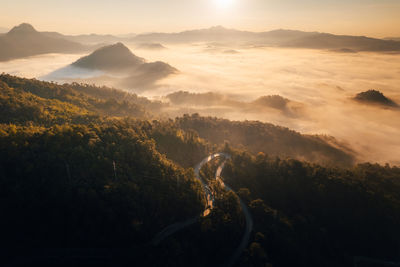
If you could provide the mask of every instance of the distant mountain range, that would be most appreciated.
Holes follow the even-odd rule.
[[[162,45],[163,44],[155,43],[141,43],[136,46],[136,49],[151,50],[161,50],[168,49]]]
[[[49,53],[72,53],[86,51],[88,47],[78,43],[63,39],[55,38],[46,35],[37,31],[29,24],[24,23],[13,28],[6,34],[0,36],[0,61],[3,61],[20,58],[42,54]]]
[[[400,41],[371,38],[363,36],[358,36],[336,35],[326,33],[297,31],[289,30],[277,30],[265,32],[257,32],[241,31],[233,29],[228,29],[221,26],[217,26],[208,29],[194,30],[175,33],[153,33],[137,35],[129,40],[139,42],[183,43],[204,42],[219,42],[229,44],[235,44],[255,46],[267,46],[288,47],[299,48],[326,49],[338,51],[348,51],[352,50],[357,51],[400,51]]]
[[[383,39],[388,40],[399,41],[400,43],[400,37],[387,37]]]
[[[81,58],[69,65],[47,75],[42,79],[49,80],[67,81],[70,80],[80,80],[88,82],[106,81],[110,84],[127,88],[147,87],[152,85],[158,80],[178,72],[178,70],[166,63],[160,61],[154,62],[148,62],[144,59],[135,55],[122,43],[105,46],[98,49],[89,55]]]
[[[50,37],[69,40],[72,41],[84,44],[99,44],[101,43],[106,44],[113,43],[121,41],[126,40],[126,38],[116,36],[108,34],[104,35],[94,34],[72,35],[64,35],[60,33],[56,32],[41,32],[44,34]]]
[[[5,33],[9,31],[9,29],[8,28],[0,27],[0,33]]]
[[[76,52],[89,51],[102,45],[124,41],[137,44],[142,49],[163,49],[162,43],[209,43],[220,44],[228,46],[237,45],[249,47],[265,46],[299,48],[322,49],[345,53],[362,51],[391,52],[400,52],[400,38],[393,38],[379,39],[360,36],[335,35],[326,33],[297,31],[291,30],[277,30],[265,32],[254,32],[229,29],[219,26],[206,29],[193,30],[176,33],[152,33],[136,35],[132,37],[129,35],[119,37],[112,35],[100,35],[96,34],[78,35],[65,35],[55,32],[37,32],[32,25],[24,23],[15,27],[5,34],[0,34],[0,61],[8,60],[41,54],[50,53],[72,53]]]

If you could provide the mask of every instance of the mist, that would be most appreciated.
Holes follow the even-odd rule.
[[[359,161],[400,164],[400,113],[399,109],[361,104],[351,99],[358,93],[371,89],[378,90],[394,101],[400,103],[400,54],[358,52],[356,53],[344,53],[319,50],[229,46],[225,44],[216,44],[202,43],[194,45],[167,45],[168,49],[138,49],[137,44],[126,44],[131,51],[150,62],[163,61],[178,69],[180,73],[158,80],[150,86],[114,83],[106,78],[95,82],[131,91],[150,98],[171,103],[165,111],[172,117],[197,112],[203,115],[217,116],[234,120],[258,120],[288,127],[302,133],[332,135],[355,151]],[[0,71],[26,77],[43,77],[55,71],[64,74],[60,69],[70,74],[67,66],[84,55],[80,54],[67,55],[51,54],[0,63]],[[172,94],[180,91],[192,93],[182,101],[173,101]],[[260,100],[262,96],[281,96],[280,105]],[[85,81],[85,76],[83,72],[76,77],[76,68],[72,80]]]
[[[262,110],[255,108],[246,109],[241,103],[235,107],[222,101],[219,105],[197,108],[190,105],[182,107],[182,112],[193,112],[197,110],[202,114],[220,116],[235,120],[258,120],[279,124],[304,133],[332,135],[353,148],[358,154],[359,160],[396,164],[400,164],[400,127],[399,110],[374,106],[364,105],[351,100],[357,93],[371,89],[377,89],[398,103],[400,102],[400,92],[398,87],[400,83],[400,55],[376,53],[340,53],[314,50],[265,48],[247,49],[236,49],[241,53],[229,55],[223,53],[227,48],[217,48],[211,53],[204,51],[205,46],[176,48],[180,56],[170,53],[157,53],[152,55],[167,61],[174,61],[173,65],[182,70],[182,74],[163,80],[158,89],[144,93],[148,96],[155,97],[179,90],[194,92],[217,92],[232,100],[247,102],[251,102],[262,96],[279,95],[296,103],[297,114],[289,115],[281,110],[266,107]]]

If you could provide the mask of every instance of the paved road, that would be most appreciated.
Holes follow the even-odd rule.
[[[222,171],[225,165],[226,160],[230,159],[230,155],[225,153],[216,153],[207,157],[197,164],[194,170],[195,172],[195,177],[200,180],[203,186],[208,202],[208,204],[203,214],[204,215],[208,213],[213,206],[214,197],[208,185],[201,179],[200,174],[200,169],[206,164],[212,160],[218,157],[224,157],[225,161],[218,167],[215,175],[215,179],[220,182],[225,189],[229,191],[233,191],[229,186],[222,181],[221,176]],[[224,266],[233,266],[249,243],[250,235],[252,231],[253,227],[253,220],[251,215],[245,203],[239,198],[241,207],[245,217],[246,225],[244,233],[241,242],[232,255],[225,263]],[[176,223],[169,226],[156,235],[152,242],[155,245],[157,245],[164,240],[164,239],[180,230],[193,224],[201,217],[196,215],[196,217],[189,219],[185,221]]]
[[[253,229],[253,220],[251,214],[248,209],[248,208],[239,196],[240,203],[246,222],[245,230],[240,244],[239,245],[236,249],[234,253],[231,257],[224,265],[225,266],[233,266],[234,264],[239,258],[244,250],[248,245],[250,237],[250,235]],[[233,191],[230,186],[229,186],[222,181],[221,176],[222,171],[226,162],[225,160],[218,168],[215,175],[215,179],[221,183],[224,187],[225,189],[229,191]],[[226,159],[230,159],[230,155],[226,154],[222,154],[225,158]]]
[[[201,216],[197,216],[187,220],[170,225],[157,234],[153,239],[152,242],[153,245],[157,245],[163,241],[166,238],[172,235],[180,230],[189,226],[195,223]],[[202,160],[199,164],[197,164],[194,170],[196,178],[201,181],[208,203],[208,204],[203,213],[203,215],[207,215],[212,207],[213,201],[214,199],[210,189],[206,183],[201,179],[200,174],[200,169],[206,164],[212,160],[217,157],[227,155],[222,153],[218,153],[211,155]]]

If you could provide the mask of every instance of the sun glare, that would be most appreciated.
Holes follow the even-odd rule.
[[[218,8],[227,8],[233,5],[233,4],[235,0],[214,0],[215,3]]]

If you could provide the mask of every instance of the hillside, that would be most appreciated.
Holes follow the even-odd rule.
[[[0,61],[3,61],[31,56],[48,53],[75,53],[88,50],[88,48],[81,44],[74,42],[62,39],[50,37],[37,31],[29,24],[24,23],[13,28],[6,34],[0,37]]]
[[[350,149],[337,143],[328,141],[324,136],[308,135],[303,135],[290,129],[256,121],[245,121],[241,122],[209,117],[200,117],[195,114],[191,116],[186,116],[175,119],[178,126],[186,131],[193,130],[197,132],[201,138],[208,140],[215,144],[222,145],[226,142],[237,149],[245,149],[255,154],[262,152],[269,155],[284,158],[293,158],[300,159],[325,165],[331,165],[352,166],[355,161],[353,153]]]
[[[62,86],[34,80],[22,79],[7,75],[1,75],[0,80],[5,88],[2,93],[3,97],[4,112],[2,113],[1,122],[6,123],[29,121],[47,125],[70,122],[75,123],[89,123],[90,119],[100,116],[132,116],[143,119],[155,117],[169,108],[168,104],[159,102],[153,102],[142,97],[117,90],[86,85],[74,84]],[[185,131],[195,131],[202,138],[216,145],[223,146],[226,140],[235,147],[243,148],[254,153],[263,152],[273,156],[296,158],[327,165],[334,165],[351,166],[355,161],[355,156],[350,149],[338,143],[332,138],[321,136],[303,135],[289,129],[266,123],[256,122],[238,122],[214,118],[201,117],[194,115],[177,118],[173,127]],[[50,104],[52,108],[45,107]]]
[[[326,137],[304,135],[272,124],[246,121],[242,122],[188,115],[173,120],[160,118],[163,109],[167,104],[146,99],[133,94],[105,87],[74,83],[61,85],[2,74],[0,78],[0,207],[3,215],[0,223],[1,245],[4,249],[3,263],[11,266],[20,264],[21,256],[29,266],[68,265],[125,266],[129,265],[152,266],[221,266],[235,250],[243,233],[244,219],[237,195],[242,199],[249,208],[254,224],[248,246],[237,262],[237,266],[353,266],[355,257],[369,257],[390,261],[399,260],[400,234],[398,227],[400,220],[400,168],[367,163],[355,165],[352,153]],[[214,179],[216,168],[221,163],[218,159],[211,161],[200,170],[201,177],[208,182],[215,195],[214,205],[209,215],[202,216],[206,204],[203,188],[194,175],[193,166],[212,153],[221,151],[232,155],[222,173],[223,180],[232,186],[234,192],[226,192]],[[165,227],[194,219],[194,223],[157,244],[151,242]],[[277,100],[273,97],[261,101]]]
[[[244,153],[234,153],[232,160],[228,163],[223,173],[224,181],[233,187],[249,206],[255,221],[255,240],[249,249],[262,249],[267,253],[269,261],[275,266],[354,266],[354,261],[358,258],[365,258],[364,263],[356,266],[397,266],[400,259],[398,252],[400,248],[400,232],[397,226],[400,222],[400,168],[367,163],[346,170],[335,168],[325,168],[294,160],[283,160],[260,153],[255,157]],[[258,263],[266,262],[266,258],[258,257]],[[248,266],[250,262],[244,260],[241,265]],[[309,250],[310,254],[304,252]]]

